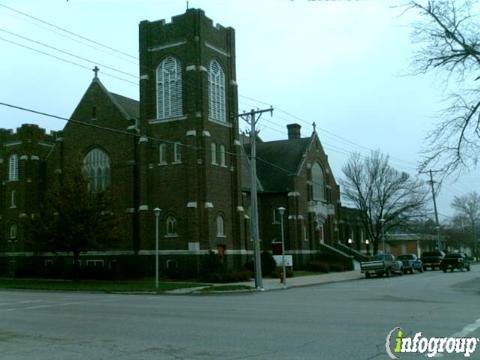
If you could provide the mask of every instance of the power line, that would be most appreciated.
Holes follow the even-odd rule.
[[[26,45],[21,44],[17,42],[0,37],[0,40],[35,52],[54,58],[58,60],[84,69],[91,70],[90,68],[82,64],[66,59],[60,57],[46,52],[41,50],[30,47]],[[106,72],[101,72],[105,75],[131,84],[138,85],[137,83],[131,81]]]
[[[136,57],[122,51],[96,41],[66,29],[59,26],[46,21],[34,16],[8,6],[4,5],[5,4],[0,4],[0,6],[5,8],[9,10],[35,20],[39,22],[49,26],[66,33],[92,43],[110,50],[128,57],[138,60]]]
[[[343,141],[353,145],[364,149],[370,151],[370,152],[375,150],[365,146],[352,141],[334,133],[322,127],[316,126],[319,129],[330,135]],[[312,124],[305,120],[275,105],[274,105],[277,110],[282,113],[305,124],[311,128]],[[247,96],[240,94],[239,93],[239,97],[247,99],[262,104],[267,104],[266,102]],[[391,156],[392,158],[396,158],[399,161],[404,162],[411,165],[415,165],[416,170],[416,164],[410,162],[402,159]],[[283,119],[287,121],[287,119]]]
[[[16,37],[25,40],[45,47],[59,52],[78,59],[84,61],[104,67],[111,70],[134,78],[139,79],[139,77],[130,73],[126,72],[96,61],[80,56],[58,48],[50,45],[18,34],[4,29],[0,27],[0,31]]]
[[[2,102],[0,102],[0,105],[3,106],[35,114],[60,120],[62,120],[84,126],[90,127],[123,135],[133,136],[139,138],[144,137],[150,140],[163,143],[178,144],[187,148],[192,148],[197,149],[199,148],[193,145],[184,144],[180,142],[168,140],[163,139],[150,136],[142,135],[138,134],[138,133],[107,127],[96,124],[89,123],[71,118],[67,118],[60,116],[52,114],[11,104]]]
[[[54,24],[13,8],[0,4],[0,6],[29,18],[30,18],[66,33],[116,52],[137,60],[139,59],[124,52],[103,44],[99,42],[78,34]],[[66,54],[91,63],[96,63],[111,70],[119,72],[132,77],[138,78],[139,77],[100,63],[79,56],[51,46],[22,36],[5,30],[1,30],[3,31],[22,38],[53,49]],[[23,47],[71,64],[89,70],[91,69],[76,63],[53,55],[1,38],[0,39],[11,43],[12,44]],[[362,148],[369,151],[373,151],[374,150],[362,145],[354,142],[323,128],[319,127],[318,128],[327,134],[340,140],[348,144]],[[299,117],[281,108],[275,107],[281,112],[289,116],[310,126],[311,124]],[[321,142],[335,151],[346,155],[352,153],[345,149],[323,142]],[[137,86],[138,84],[116,76],[105,72],[101,72],[108,76],[123,81],[128,82]],[[263,101],[247,96],[241,94],[238,96],[263,104],[270,105]],[[405,163],[412,164],[412,163],[399,158],[397,160]],[[145,68],[151,71],[155,71],[155,69],[143,66]],[[416,170],[416,168],[410,167],[408,168],[412,170]],[[281,118],[284,120],[289,121],[287,119]],[[391,156],[394,160],[396,157]],[[266,126],[267,128],[272,129]]]

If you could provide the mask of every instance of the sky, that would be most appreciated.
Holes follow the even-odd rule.
[[[431,75],[412,75],[411,62],[415,49],[411,40],[412,24],[418,19],[413,12],[404,13],[403,1],[374,0],[342,1],[300,0],[189,0],[188,7],[203,9],[214,22],[233,27],[236,33],[237,77],[240,111],[274,106],[274,117],[264,116],[259,124],[262,140],[274,140],[287,138],[286,124],[295,123],[302,125],[302,136],[310,136],[314,121],[337,182],[343,177],[341,169],[352,152],[358,151],[366,156],[373,150],[379,149],[390,156],[390,164],[397,169],[416,175],[426,137],[438,120],[445,96],[440,80]],[[138,23],[143,20],[169,19],[186,11],[187,0],[80,0],[16,1],[0,0],[0,82],[0,101],[69,118],[93,78],[92,66],[99,65],[101,82],[112,92],[138,99]],[[448,180],[442,185],[438,198],[438,209],[441,221],[447,221],[453,212],[449,206],[454,196],[479,189],[480,179],[477,169]],[[61,130],[66,122],[0,106],[0,127],[13,129],[24,123],[33,123],[50,130]],[[73,33],[91,39],[123,53],[107,49],[77,37]],[[67,33],[27,16],[35,17],[71,32]],[[58,58],[32,51],[20,45],[46,52]],[[61,51],[42,46],[38,42],[54,47]],[[1,6],[9,6],[26,16]],[[240,123],[240,129],[246,129],[246,123]]]

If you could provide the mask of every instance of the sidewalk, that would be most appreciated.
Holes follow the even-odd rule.
[[[338,282],[355,280],[364,278],[364,275],[358,270],[352,270],[354,271],[336,272],[324,274],[303,276],[287,278],[287,288],[303,287]],[[267,278],[263,278],[263,291],[279,290],[283,289],[283,285],[277,277],[277,279]],[[169,294],[192,294],[200,292],[207,287],[200,287],[196,288],[191,288],[179,289],[167,292]],[[212,284],[213,287],[217,286],[240,285],[251,286],[253,291],[255,287],[254,279],[253,281],[230,283]],[[248,292],[252,290],[236,290],[231,293]],[[227,291],[221,291],[221,293],[230,293]],[[208,293],[215,293],[213,290]]]

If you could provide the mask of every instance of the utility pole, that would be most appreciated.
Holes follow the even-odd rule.
[[[250,148],[251,156],[250,154],[251,180],[251,202],[250,206],[251,210],[250,217],[251,217],[250,226],[250,234],[254,244],[254,259],[255,281],[255,288],[258,290],[263,290],[263,283],[261,265],[260,243],[259,237],[258,214],[257,186],[256,163],[256,136],[257,138],[256,124],[263,113],[268,112],[272,115],[273,111],[272,106],[268,109],[260,110],[252,110],[248,113],[244,113],[239,115],[243,119],[250,125]]]
[[[436,202],[436,198],[435,194],[434,185],[435,181],[433,179],[433,171],[430,169],[428,172],[430,176],[430,180],[427,182],[431,185],[432,197],[433,201],[435,218],[436,226],[437,238],[436,245],[438,250],[440,250],[440,228],[439,224],[437,207]],[[423,172],[421,173],[425,173],[427,172]],[[434,171],[437,172],[439,171]]]

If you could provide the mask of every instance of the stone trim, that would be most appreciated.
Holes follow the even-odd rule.
[[[138,211],[147,211],[149,210],[149,206],[147,205],[140,205],[138,209]]]
[[[189,130],[186,132],[186,136],[196,136],[196,130]]]
[[[149,75],[147,74],[142,75],[140,76],[140,80],[149,80]]]
[[[214,206],[212,202],[205,202],[205,203],[204,207],[207,208],[214,208]]]
[[[300,193],[298,192],[289,192],[287,196],[290,197],[295,197],[300,196]]]
[[[149,48],[148,49],[149,52],[153,52],[171,48],[181,46],[187,43],[187,41],[183,40],[185,41],[181,41],[173,43],[163,45]]]
[[[188,208],[197,208],[197,202],[195,201],[191,201],[193,202],[188,202],[186,206]]]
[[[218,48],[206,41],[205,42],[205,46],[218,53],[227,57],[230,57],[230,54],[223,50]]]

